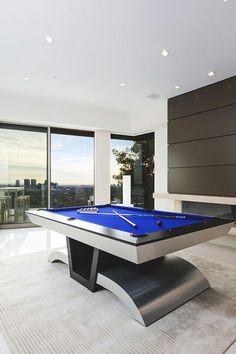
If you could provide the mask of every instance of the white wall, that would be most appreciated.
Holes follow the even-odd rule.
[[[154,131],[157,129],[159,124],[167,122],[167,101],[165,100],[157,99],[157,101],[154,101],[150,100],[150,105],[144,107],[137,112],[132,113],[130,116],[131,131],[135,134]]]
[[[74,103],[64,101],[49,100],[45,98],[41,98],[21,96],[17,94],[6,92],[0,92],[0,122],[7,122],[27,124],[47,125],[53,125],[59,127],[67,127],[81,129],[99,129],[117,132],[127,131],[130,133],[131,128],[130,123],[129,114],[121,112],[109,110],[105,110],[100,108],[94,108],[78,105]]]
[[[155,132],[155,189],[154,193],[167,193],[168,181],[168,157],[167,122],[160,124],[156,127]],[[174,211],[174,201],[165,199],[159,199],[155,198],[155,208],[161,210]]]
[[[103,204],[110,203],[110,133],[105,131],[96,131],[95,134],[95,192],[95,204]]]

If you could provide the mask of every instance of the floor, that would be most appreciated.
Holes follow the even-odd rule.
[[[10,260],[11,258],[41,252],[47,250],[50,254],[50,250],[55,249],[64,248],[66,245],[66,241],[63,235],[38,227],[32,227],[34,228],[0,230],[0,264]],[[194,254],[214,259],[219,261],[236,265],[236,235],[233,231],[231,234],[210,242],[192,247]],[[10,352],[0,333],[0,354],[10,354]],[[227,353],[234,353],[235,344]]]
[[[5,261],[15,257],[36,253],[43,251],[49,251],[53,249],[57,249],[64,248],[66,244],[65,236],[52,231],[47,230],[40,227],[31,227],[33,228],[28,228],[10,229],[0,230],[0,263],[4,263]],[[10,354],[10,352],[0,332],[0,354]]]
[[[223,262],[233,264],[231,265],[236,265],[236,235],[231,234],[233,235],[227,235],[223,237],[213,240],[209,242],[200,244],[191,248],[193,251],[194,249],[193,253],[200,256],[204,256],[210,258]]]
[[[55,232],[44,229],[40,227],[31,227],[33,228],[28,228],[10,229],[0,230],[0,262],[8,258],[25,255],[52,249],[58,248],[62,248],[66,246],[66,241],[64,236]]]
[[[11,354],[10,351],[7,346],[2,336],[1,335],[0,333],[0,353],[3,354]]]

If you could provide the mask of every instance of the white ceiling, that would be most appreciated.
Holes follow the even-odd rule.
[[[36,1],[32,0],[1,0],[0,5],[0,78],[0,89],[17,92],[25,95],[42,96],[76,102],[83,105],[130,112],[154,108],[163,99],[200,87],[236,74],[236,0],[230,0],[226,3],[222,0],[44,0]],[[153,101],[145,96],[155,92],[162,97]],[[169,57],[163,57],[160,53],[163,48],[169,49]],[[54,42],[50,45],[45,40],[46,35],[53,36]],[[211,68],[216,74],[212,79],[207,75]],[[175,85],[181,85],[181,90],[175,90]],[[120,86],[120,82],[126,82],[125,88]],[[23,77],[29,77],[30,81],[25,81]],[[90,100],[93,96],[95,101]]]

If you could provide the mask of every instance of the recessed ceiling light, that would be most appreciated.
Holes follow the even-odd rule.
[[[225,4],[228,0],[224,0]]]
[[[209,75],[211,77],[215,75],[215,72],[212,70],[211,69],[208,73],[208,77]]]
[[[90,99],[93,101],[95,101],[95,98],[93,97]]]
[[[120,85],[122,87],[126,86],[127,85],[123,82],[121,82]]]
[[[47,35],[46,37],[46,41],[50,44],[53,42],[53,38],[51,36]]]
[[[180,89],[180,87],[181,86],[177,85],[176,84],[175,89]]]
[[[25,82],[26,81],[29,81],[29,78],[28,77],[24,77]]]
[[[161,52],[162,56],[166,57],[167,56],[169,55],[169,52],[165,49],[164,48]]]

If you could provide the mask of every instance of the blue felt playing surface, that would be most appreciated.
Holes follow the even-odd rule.
[[[197,224],[211,220],[214,218],[207,216],[200,216],[188,214],[166,212],[157,210],[151,211],[141,208],[137,208],[112,205],[102,205],[97,207],[99,211],[95,214],[88,214],[76,212],[79,207],[67,208],[59,208],[49,209],[50,212],[54,212],[61,215],[92,223],[101,225],[106,227],[123,231],[139,236],[145,235],[153,232],[175,228],[188,225]],[[134,227],[114,213],[113,214],[113,209],[120,214],[130,214],[128,215],[123,215],[138,226]],[[158,215],[180,216],[185,216],[185,218],[159,218]],[[158,220],[162,220],[163,224],[159,225],[157,224]],[[103,214],[107,212],[107,215]]]

